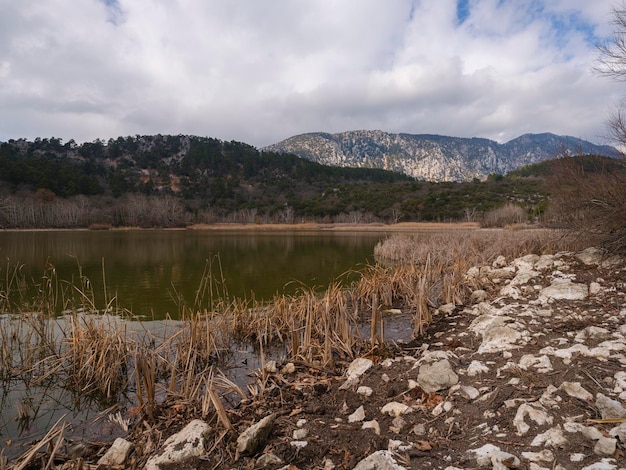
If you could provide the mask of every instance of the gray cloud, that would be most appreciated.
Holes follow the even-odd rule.
[[[336,132],[357,129],[486,137],[504,141],[526,132],[556,132],[601,142],[608,110],[621,98],[620,86],[590,72],[595,53],[594,42],[611,33],[610,20],[611,0],[559,0],[527,2],[488,0],[468,0],[469,15],[459,22],[456,0],[341,0],[253,0],[87,0],[83,2],[60,0],[10,2],[0,0],[0,140],[54,136],[81,141],[137,134],[199,134],[263,146],[295,134],[314,131]]]

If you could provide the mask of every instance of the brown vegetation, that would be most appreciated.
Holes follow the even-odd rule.
[[[554,167],[554,172],[548,183],[553,189],[554,196],[549,207],[548,220],[576,234],[589,246],[598,245],[612,252],[619,253],[626,253],[626,166],[623,161],[612,163],[609,167],[601,161],[588,161],[563,158]]]

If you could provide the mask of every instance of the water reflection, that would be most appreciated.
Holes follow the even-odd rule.
[[[79,273],[85,275],[93,284],[97,302],[101,307],[114,296],[120,306],[131,310],[134,314],[148,318],[162,319],[169,315],[177,317],[181,304],[192,305],[208,261],[213,260],[212,269],[218,280],[223,276],[230,296],[269,299],[276,293],[293,293],[299,284],[324,287],[342,274],[372,260],[373,246],[386,234],[362,232],[305,232],[283,231],[278,232],[248,231],[217,232],[182,230],[175,231],[157,230],[153,231],[106,231],[0,232],[0,257],[24,264],[24,270],[35,278],[41,275],[48,262],[55,267],[60,279],[79,284]],[[105,296],[103,277],[106,282],[107,291]]]

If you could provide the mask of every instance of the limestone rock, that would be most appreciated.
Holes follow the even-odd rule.
[[[361,406],[355,410],[356,411],[349,416],[348,417],[348,421],[349,423],[360,422],[364,420],[365,418],[365,411],[363,406]]]
[[[402,403],[396,402],[391,402],[384,405],[381,409],[381,413],[390,415],[388,416],[396,417],[405,414],[409,413],[413,410],[407,405]]]
[[[339,389],[349,389],[358,384],[360,376],[364,374],[368,369],[372,367],[373,363],[370,359],[364,358],[357,358],[351,363],[346,372],[347,379],[342,385]]]
[[[267,453],[259,457],[256,461],[257,466],[262,468],[266,467],[279,465],[283,464],[283,460],[279,457],[272,453]]]
[[[437,391],[448,388],[458,383],[459,380],[457,374],[455,373],[447,359],[443,359],[432,364],[427,364],[420,366],[417,379],[419,386],[427,393],[437,392]]]
[[[583,300],[587,298],[588,294],[588,287],[583,284],[573,282],[569,279],[558,279],[553,281],[551,285],[541,290],[539,296],[545,299],[562,300]]]
[[[478,449],[471,449],[467,452],[473,454],[479,466],[483,467],[491,465],[494,470],[505,470],[509,468],[515,468],[519,466],[521,462],[520,462],[519,458],[507,452],[502,451],[500,448],[492,444],[486,444]]]
[[[245,430],[237,439],[237,447],[236,449],[239,454],[252,454],[263,446],[272,429],[276,416],[275,414],[271,414],[262,419]]]
[[[622,418],[626,417],[626,410],[620,402],[616,400],[611,399],[603,394],[599,392],[596,396],[596,406],[599,410],[603,419],[613,419]]]
[[[160,470],[161,465],[179,463],[193,457],[197,457],[203,455],[205,451],[204,445],[206,432],[207,434],[211,427],[203,421],[197,419],[192,421],[179,432],[169,437],[166,441],[162,449],[146,463],[145,470]]]
[[[581,400],[588,401],[593,399],[593,395],[589,392],[583,388],[579,382],[563,382],[559,388],[572,397],[577,398]]]
[[[374,453],[359,462],[353,470],[406,470],[406,468],[398,464],[395,460],[391,451],[382,450]]]
[[[132,443],[122,438],[117,438],[106,452],[98,461],[98,465],[109,466],[122,466],[134,448]]]

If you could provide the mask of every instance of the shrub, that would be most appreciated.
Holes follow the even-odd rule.
[[[492,210],[485,213],[481,222],[481,226],[486,228],[497,227],[504,227],[508,225],[519,224],[526,219],[526,211],[521,207],[511,203],[507,203],[506,205]]]
[[[587,243],[599,246],[613,253],[626,253],[626,165],[624,160],[613,160],[587,158],[561,158],[554,167],[552,176],[547,180],[553,196],[547,212],[547,220],[551,223],[574,232]]]

